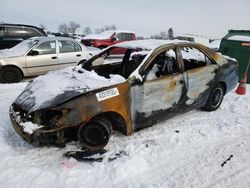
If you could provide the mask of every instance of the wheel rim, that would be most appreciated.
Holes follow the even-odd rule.
[[[3,76],[4,80],[7,82],[15,82],[17,78],[17,76],[15,72],[16,71],[6,71]]]
[[[223,90],[220,88],[216,88],[213,93],[213,94],[211,98],[211,105],[214,107],[218,107],[222,100],[223,96]]]
[[[80,135],[81,137],[81,142],[89,146],[100,146],[105,145],[108,143],[109,139],[109,133],[105,127],[99,122],[94,122],[90,123],[82,130]]]

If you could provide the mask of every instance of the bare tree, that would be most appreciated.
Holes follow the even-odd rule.
[[[159,37],[160,35],[160,39],[167,39],[167,33],[163,31],[164,32],[160,32]]]
[[[68,33],[69,29],[66,23],[63,23],[59,25],[58,30],[60,32],[64,33]]]
[[[102,28],[104,31],[111,30],[116,30],[116,26],[114,24],[112,25],[107,25]]]
[[[80,28],[80,24],[77,23],[73,21],[70,21],[68,24],[68,32],[72,33],[73,35],[75,33],[78,28]]]
[[[161,39],[166,40],[167,38],[167,33],[164,31],[160,32],[159,34],[155,34],[150,36],[151,39]]]
[[[44,24],[41,24],[38,26],[44,30],[48,29],[47,28]]]
[[[113,24],[111,25],[106,25],[101,28],[99,28],[95,29],[95,33],[97,33],[97,34],[105,31],[112,30],[116,30],[116,26]]]
[[[144,36],[137,36],[137,40],[141,40],[145,39]]]
[[[85,35],[93,34],[92,33],[92,31],[90,27],[85,27],[83,33]]]

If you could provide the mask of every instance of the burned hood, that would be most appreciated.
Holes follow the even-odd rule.
[[[109,79],[98,75],[95,71],[88,71],[81,68],[81,66],[76,67],[70,67],[62,70],[51,72],[45,75],[36,78],[28,84],[22,93],[18,97],[15,102],[19,106],[30,113],[37,110],[46,108],[53,107],[62,103],[65,101],[77,96],[82,95],[90,91],[91,91],[123,82],[126,80],[119,75],[110,75]]]

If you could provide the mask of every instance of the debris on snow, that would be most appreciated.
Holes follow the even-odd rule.
[[[222,167],[228,162],[226,161],[230,161],[233,156],[234,155],[230,155],[230,157],[221,164]]]

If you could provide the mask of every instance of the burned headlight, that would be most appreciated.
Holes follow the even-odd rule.
[[[33,123],[35,123],[39,125],[44,125],[46,130],[47,129],[56,128],[60,126],[60,122],[59,124],[60,119],[64,117],[65,115],[71,111],[71,109],[48,109],[44,110],[40,110],[35,112],[34,113]]]

